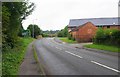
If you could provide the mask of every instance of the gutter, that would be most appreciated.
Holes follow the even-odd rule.
[[[33,47],[34,57],[37,62],[39,66],[40,72],[41,70],[41,74],[43,77],[47,77],[44,75],[46,75],[45,70],[44,72],[43,66],[40,62],[38,57],[38,53],[37,55],[36,50],[34,44],[31,46]]]

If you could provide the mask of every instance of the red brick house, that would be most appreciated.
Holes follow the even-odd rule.
[[[100,27],[104,29],[109,29],[107,28],[114,29],[119,29],[120,31],[120,20],[117,16],[117,18],[98,18],[84,19],[74,19],[70,20],[68,27],[68,30],[71,35],[72,33],[72,37],[74,38],[79,42],[87,42],[92,41],[92,39],[96,33],[98,27]]]
[[[75,38],[77,42],[87,42],[92,41],[92,39],[94,36],[96,32],[97,28],[95,25],[90,22],[88,22],[74,29],[69,33],[71,33],[73,38]]]
[[[76,28],[71,31],[70,30],[70,34],[72,35],[72,37],[76,39],[77,37],[77,33],[78,29]]]
[[[75,39],[79,42],[88,42],[93,40],[91,39],[95,36],[97,29],[97,27],[93,24],[90,22],[88,22],[83,25],[78,27],[78,30],[76,34],[76,38]]]

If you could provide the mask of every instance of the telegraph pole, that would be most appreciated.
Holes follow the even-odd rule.
[[[34,37],[34,19],[33,21],[33,39]]]
[[[34,39],[34,34],[35,36],[34,32],[35,30],[34,29],[34,25],[35,27],[34,21],[38,19],[33,19],[33,35],[32,33]]]

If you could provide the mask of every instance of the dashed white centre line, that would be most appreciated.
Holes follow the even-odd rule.
[[[56,47],[57,49],[62,50],[61,48]]]
[[[120,71],[116,69],[110,67],[106,65],[99,63],[95,61],[90,61],[93,63],[103,67],[109,69],[118,73],[120,73]],[[82,58],[84,58],[80,56],[75,54],[68,51],[65,51],[65,52],[77,57]],[[57,49],[62,50],[61,48],[56,47]],[[55,41],[55,43],[56,43],[56,42]],[[61,44],[60,43],[60,45],[61,45]]]
[[[120,71],[110,67],[102,64],[95,61],[90,61],[93,63],[106,68],[114,71],[120,73]]]
[[[70,52],[68,51],[64,51],[74,56],[81,58],[84,58],[80,56]]]

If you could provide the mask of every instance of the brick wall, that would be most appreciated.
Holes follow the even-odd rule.
[[[77,39],[76,38],[77,31],[72,31],[71,33],[73,38]]]
[[[91,22],[87,22],[87,23],[79,27],[78,30],[74,30],[69,33],[73,35],[71,36],[76,39],[77,42],[88,42],[92,41],[92,39],[95,35],[98,28],[99,27],[97,27],[93,24]],[[120,30],[120,25],[116,26],[112,26],[114,25],[110,26],[109,28],[106,26],[101,27],[104,29],[116,29]]]
[[[87,23],[80,27],[79,28],[76,34],[76,40],[79,42],[88,42],[92,41],[92,39],[96,33],[97,29],[97,27],[93,24],[91,22],[87,22]]]
[[[103,29],[112,29],[116,29],[120,30],[120,24],[119,26],[117,25],[110,25],[109,28],[107,27],[109,26],[103,26]]]

